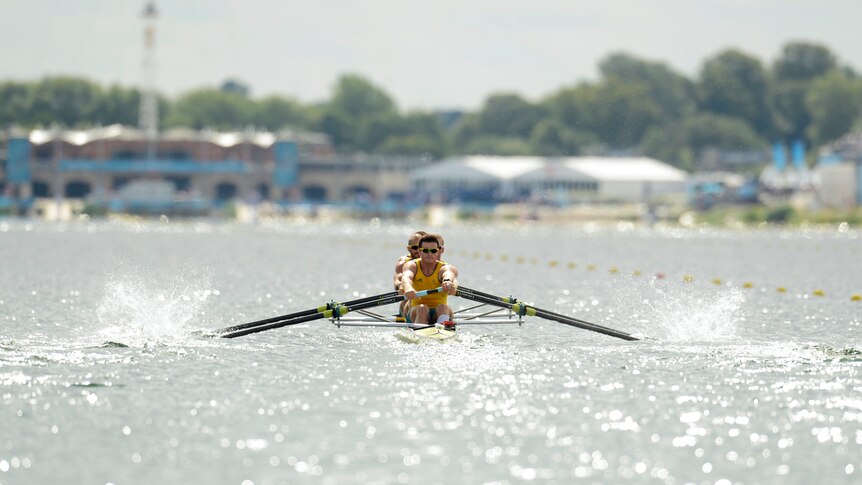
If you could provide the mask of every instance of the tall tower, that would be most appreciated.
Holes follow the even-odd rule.
[[[142,14],[144,22],[144,44],[142,70],[143,83],[141,87],[141,93],[139,113],[139,127],[144,133],[147,139],[147,159],[155,159],[157,145],[159,116],[158,109],[158,100],[155,88],[156,60],[155,39],[155,26],[158,15],[155,2],[151,0],[147,4]]]

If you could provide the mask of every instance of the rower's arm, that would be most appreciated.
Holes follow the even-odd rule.
[[[457,277],[458,273],[457,268],[449,264],[447,264],[441,268],[440,275],[442,290],[451,295],[454,295],[457,289],[458,284]]]
[[[457,267],[450,263],[447,263],[445,269],[444,267],[444,271],[448,268],[452,273],[454,275],[454,279],[457,279],[458,273],[459,275]]]
[[[415,290],[412,284],[416,269],[416,263],[412,261],[409,261],[403,265],[401,277],[401,291],[409,298],[411,298],[411,293],[415,298]]]
[[[393,284],[396,291],[401,290],[402,286],[403,269],[406,263],[405,259],[402,255],[398,260],[396,264],[395,269]]]

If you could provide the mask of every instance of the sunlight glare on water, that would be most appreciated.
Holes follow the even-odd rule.
[[[529,316],[523,325],[462,325],[454,341],[409,341],[392,329],[340,328],[322,319],[232,339],[213,338],[199,332],[390,291],[392,265],[412,227],[383,222],[339,224],[262,222],[259,226],[173,221],[123,223],[96,221],[62,225],[4,220],[0,262],[9,271],[0,282],[0,426],[0,483],[556,483],[843,483],[857,482],[862,461],[862,390],[859,304],[848,299],[859,279],[847,271],[860,257],[855,232],[800,232],[645,230],[633,227],[457,226],[445,228],[448,260],[458,265],[461,284],[626,332],[638,332],[650,338],[633,343]],[[756,281],[753,288],[708,282],[719,277],[727,281]],[[812,287],[825,288],[825,296],[813,298]],[[470,304],[452,297],[456,307]]]

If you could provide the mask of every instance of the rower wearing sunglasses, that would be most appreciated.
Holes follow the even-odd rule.
[[[447,296],[455,294],[457,287],[457,274],[453,266],[438,260],[442,250],[442,246],[437,236],[429,234],[422,237],[419,242],[420,257],[405,264],[403,268],[402,279],[402,287],[405,296],[411,305],[407,317],[411,323],[423,324],[436,323],[454,330],[455,324],[452,320],[453,313],[447,304]],[[443,292],[430,294],[422,297],[417,297],[417,291],[432,289],[442,287]]]
[[[407,254],[400,257],[396,262],[394,280],[394,289],[400,292],[402,284],[402,278],[403,268],[406,263],[412,260],[418,259],[420,257],[419,242],[427,233],[421,230],[412,234],[408,240],[406,248],[408,252]]]
[[[400,257],[396,262],[394,278],[394,286],[395,290],[403,294],[402,287],[403,266],[410,261],[418,259],[421,253],[419,250],[419,242],[423,236],[427,235],[427,232],[420,230],[411,235],[407,243],[407,254]],[[409,301],[405,300],[399,304],[399,317],[404,317],[408,314],[410,306]]]

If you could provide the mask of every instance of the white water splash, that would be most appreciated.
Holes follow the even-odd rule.
[[[743,292],[735,288],[699,288],[683,283],[676,284],[661,280],[654,280],[648,286],[642,285],[635,290],[636,285],[627,286],[630,290],[620,296],[635,313],[630,316],[630,320],[640,322],[645,335],[667,341],[719,341],[735,338],[740,317],[738,314],[745,300]]]
[[[697,295],[686,292],[679,292],[672,298],[666,297],[657,301],[651,306],[656,312],[659,326],[666,332],[666,339],[673,341],[709,341],[729,339],[735,337],[738,318],[737,314],[745,300],[741,291],[737,289],[726,289],[711,293]]]
[[[189,334],[187,326],[199,315],[208,298],[218,294],[218,290],[210,290],[207,279],[199,277],[190,278],[181,274],[168,277],[152,278],[125,276],[111,279],[106,283],[103,299],[97,310],[97,316],[100,323],[107,326],[100,333],[106,340],[132,346],[143,346],[153,343],[164,343],[168,341],[185,340]]]

